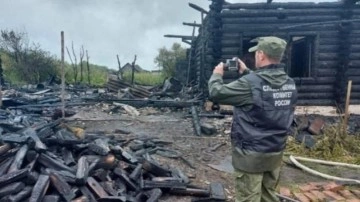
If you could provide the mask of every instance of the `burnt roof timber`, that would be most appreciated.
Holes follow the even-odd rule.
[[[196,23],[189,23],[183,22],[183,25],[191,26],[196,27],[200,27],[203,25]]]
[[[276,2],[278,3],[270,3],[272,4],[266,3],[237,3],[225,5],[223,5],[223,9],[274,9],[278,8],[291,9],[312,8],[338,8],[344,6],[344,3],[338,2],[323,2],[319,3],[307,2],[297,2],[289,3],[291,2],[284,3],[280,3]]]
[[[190,41],[183,39],[182,39],[182,43],[183,42],[189,45],[193,45],[192,44]]]
[[[189,6],[194,9],[202,13],[208,14],[208,11],[207,11],[199,6],[195,4],[191,3],[189,3]]]
[[[178,35],[173,35],[167,34],[169,35],[164,35],[164,37],[171,38],[180,38],[184,40],[191,40],[194,38],[192,36]]]

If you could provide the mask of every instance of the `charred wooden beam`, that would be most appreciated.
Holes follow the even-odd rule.
[[[192,43],[190,41],[183,39],[182,38],[182,42],[187,43],[185,44],[191,45]]]
[[[201,27],[202,25],[203,24],[193,23],[189,23],[183,22],[183,25],[197,27]]]
[[[24,157],[25,157],[27,152],[29,148],[28,149],[28,145],[23,145],[18,151],[15,157],[13,162],[8,170],[8,173],[14,172],[15,171],[20,170],[21,167],[23,163]]]
[[[12,163],[13,162],[13,158],[11,157],[9,158],[7,158],[1,162],[0,167],[0,176],[5,175],[3,174],[7,173],[7,171]]]
[[[148,202],[157,202],[159,200],[163,193],[162,193],[161,189],[157,188],[152,190],[149,192],[149,198],[145,201]]]
[[[87,160],[88,159],[84,156],[83,156],[79,158],[77,166],[76,177],[76,182],[79,184],[84,185],[86,182],[88,177],[89,171],[89,166]]]
[[[121,147],[117,145],[118,146],[113,147],[113,150],[117,150],[120,154],[121,152],[122,157],[129,162],[133,164],[137,163],[138,161],[138,159],[126,151]]]
[[[189,3],[189,6],[194,9],[202,13],[208,14],[209,12],[197,5],[192,3]]]
[[[70,202],[90,202],[90,201],[86,196],[82,196],[77,198],[76,198]]]
[[[35,143],[35,149],[38,151],[43,152],[41,151],[45,151],[47,150],[47,146],[43,143],[37,135],[35,130],[32,128],[29,128],[25,129],[22,133],[25,135],[23,136],[30,137]]]
[[[88,177],[87,180],[87,184],[90,189],[99,197],[97,198],[101,198],[109,196],[105,191],[101,185],[92,177]]]
[[[0,198],[4,197],[5,196],[15,194],[20,192],[25,186],[25,184],[21,182],[16,182],[11,184],[10,184],[0,189]]]
[[[186,184],[182,182],[178,181],[157,181],[141,180],[140,185],[141,188],[144,189],[164,188],[179,189],[186,189]]]
[[[46,174],[51,175],[49,174],[54,173],[62,177],[65,181],[69,183],[74,184],[76,183],[76,176],[74,174],[64,170],[57,170],[46,168],[45,171]]]
[[[98,201],[97,200],[93,194],[91,192],[86,186],[82,186],[81,188],[80,186],[80,189],[82,193],[90,202],[94,201]]]
[[[116,157],[112,154],[110,154],[106,156],[100,158],[96,165],[95,169],[99,169],[99,168],[107,170],[113,169],[116,165],[117,159],[116,161]]]
[[[56,195],[45,195],[42,200],[42,202],[59,202],[60,200],[60,196]]]
[[[90,150],[98,154],[103,156],[107,155],[110,151],[109,145],[107,141],[105,139],[101,138],[97,139],[92,143],[89,146],[89,150]]]
[[[46,192],[47,192],[50,182],[49,177],[48,175],[40,175],[39,178],[32,191],[31,196],[29,200],[29,202],[41,202],[44,197]]]
[[[25,136],[21,134],[11,133],[12,134],[7,134],[2,136],[1,139],[3,142],[7,143],[11,143],[24,144],[28,142],[29,137]]]
[[[10,183],[15,182],[26,177],[27,176],[29,172],[28,169],[23,169],[21,170],[15,171],[11,173],[9,173],[5,175],[0,176],[0,187],[2,187],[8,185]]]
[[[112,181],[108,181],[106,182],[102,182],[100,183],[103,188],[106,192],[112,196],[117,196],[119,195],[118,190],[117,192],[114,188],[114,182]]]
[[[75,196],[75,195],[72,191],[70,185],[59,175],[55,173],[51,173],[49,177],[50,177],[51,184],[52,184],[64,200],[68,201],[67,202],[72,200]]]
[[[119,168],[115,168],[113,172],[114,172],[114,174],[118,176],[121,180],[123,180],[130,189],[135,191],[138,190],[138,186],[130,179],[129,178],[123,170]]]
[[[99,198],[98,201],[99,202],[124,202],[128,201],[126,196],[106,196],[108,197]]]
[[[139,178],[141,174],[142,168],[142,164],[138,164],[137,166],[129,176],[129,178],[135,181],[137,181]]]
[[[164,35],[164,37],[171,38],[179,38],[187,40],[191,40],[194,38],[191,36],[179,35],[175,35],[167,34],[169,35]]]
[[[343,4],[338,2],[322,2],[318,3],[306,2],[289,2],[285,3],[277,2],[276,3],[272,2],[271,4],[263,3],[235,3],[224,5],[223,5],[222,9],[276,9],[280,8],[287,9],[300,9],[319,8],[338,8],[343,6]]]
[[[14,202],[20,202],[25,201],[25,199],[29,197],[31,194],[33,188],[29,186],[26,187],[21,190],[21,191],[16,194],[9,195],[9,196],[4,199],[5,201]]]
[[[198,113],[195,106],[192,106],[191,109],[191,114],[193,118],[192,118],[194,130],[196,135],[199,136],[201,136],[201,129],[200,120],[198,116]]]
[[[76,165],[76,163],[73,157],[72,152],[64,147],[60,150],[62,151],[62,156],[66,165],[68,166],[72,166]]]
[[[43,165],[48,168],[51,168],[57,170],[63,170],[67,171],[71,173],[75,173],[76,171],[74,169],[67,166],[58,161],[43,153],[41,154],[40,155],[38,161]]]
[[[152,173],[157,176],[161,176],[166,177],[170,176],[171,171],[169,169],[165,168],[164,167],[159,165],[153,161],[148,160],[144,159],[142,163],[143,167],[143,169],[151,173]]]
[[[168,192],[175,195],[185,195],[190,196],[205,197],[209,197],[210,195],[210,191],[207,189],[190,188],[187,188],[183,189],[172,189]]]
[[[4,154],[11,149],[11,145],[6,143],[6,144],[0,146],[0,156]]]
[[[40,174],[38,172],[34,171],[32,172],[30,172],[27,177],[25,183],[28,185],[35,185],[39,178]]]

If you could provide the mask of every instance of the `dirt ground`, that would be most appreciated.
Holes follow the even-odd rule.
[[[139,109],[140,116],[132,117],[121,111],[116,113],[111,114],[107,112],[110,106],[100,104],[77,109],[78,113],[75,116],[68,118],[68,125],[77,126],[85,129],[86,133],[95,133],[114,134],[124,136],[151,137],[155,137],[172,142],[169,147],[182,153],[183,157],[192,163],[196,169],[191,169],[182,159],[172,159],[154,155],[157,160],[163,164],[173,167],[178,167],[188,175],[192,183],[206,188],[212,182],[219,182],[223,184],[227,193],[228,201],[234,201],[234,186],[232,174],[229,172],[220,171],[209,166],[208,164],[217,165],[224,162],[230,163],[230,141],[229,136],[231,121],[231,115],[223,119],[210,119],[202,118],[202,121],[208,122],[216,126],[218,132],[216,135],[199,137],[194,135],[191,118],[184,118],[189,112],[185,110],[181,111],[172,111],[168,109],[155,109],[149,108]],[[318,181],[327,181],[322,179],[315,177],[284,163],[281,174],[280,186],[292,187],[302,183]],[[329,173],[337,174],[341,176],[354,177],[359,178],[359,170],[341,170],[330,167],[324,168],[321,170],[328,169]],[[191,197],[173,196],[164,196],[161,201],[191,201]],[[131,134],[115,134],[119,129],[129,131]],[[219,148],[212,152],[211,148],[219,144],[223,144]],[[306,110],[308,114],[309,110],[300,109],[296,112],[300,114]],[[313,109],[315,113],[318,113],[316,109]],[[328,112],[330,115],[335,112]]]

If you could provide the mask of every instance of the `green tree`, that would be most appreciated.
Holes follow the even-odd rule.
[[[2,30],[0,37],[0,49],[4,57],[9,61],[5,61],[4,70],[5,74],[11,76],[8,79],[14,80],[15,82],[20,81],[30,83],[39,83],[44,81],[51,75],[56,74],[56,65],[58,64],[56,58],[47,51],[40,48],[40,45],[36,44],[29,45],[29,41],[26,33],[22,32],[17,32],[5,30]]]
[[[166,47],[164,47],[159,49],[159,51],[158,55],[154,60],[154,61],[158,66],[158,67],[162,68],[162,73],[163,73],[165,77],[170,77],[174,76],[175,72],[175,68],[177,61],[184,60],[186,57],[186,49],[182,47],[179,43],[174,43],[169,51]]]

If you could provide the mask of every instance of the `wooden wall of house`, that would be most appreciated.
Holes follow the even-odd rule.
[[[299,91],[299,105],[333,105],[337,103],[343,103],[345,98],[347,83],[349,79],[353,81],[351,101],[352,104],[360,104],[360,21],[349,21],[360,18],[360,5],[346,5],[340,2],[326,3],[273,3],[269,4],[263,3],[248,4],[244,3],[232,4],[225,3],[220,0],[213,0],[202,29],[193,44],[195,55],[191,70],[196,72],[197,83],[206,90],[208,80],[215,65],[219,62],[234,57],[242,57],[245,46],[244,44],[255,37],[273,35],[283,38],[289,41],[291,37],[305,36],[312,40],[311,72],[309,77],[299,77],[295,78]],[[230,75],[226,75],[227,81],[235,79]],[[284,62],[288,61],[286,53]],[[320,22],[319,24],[310,24]]]

